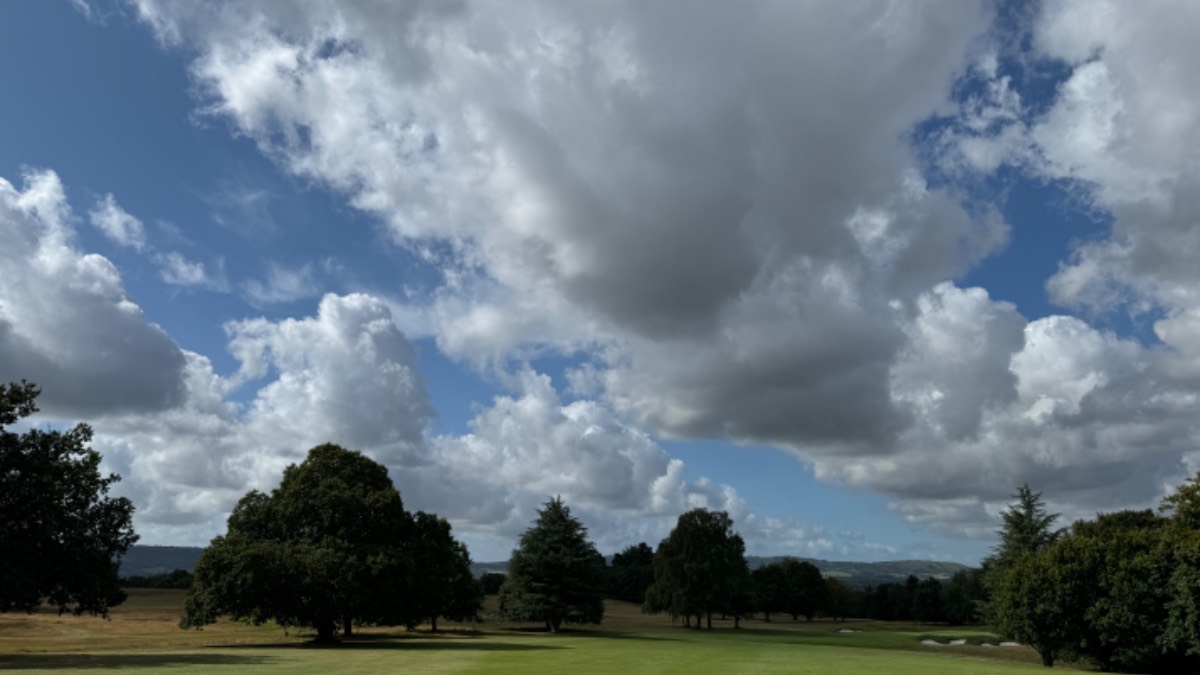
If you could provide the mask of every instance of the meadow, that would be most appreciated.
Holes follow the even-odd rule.
[[[224,621],[198,632],[178,629],[183,591],[134,589],[126,603],[114,609],[109,620],[58,615],[52,611],[0,615],[0,670],[95,673],[108,670],[236,675],[243,672],[336,673],[526,673],[535,672],[610,673],[803,673],[973,675],[1044,672],[1033,651],[1023,647],[985,647],[977,643],[997,640],[985,630],[911,624],[858,621],[794,621],[777,615],[774,621],[748,620],[736,631],[730,621],[714,621],[714,631],[688,630],[664,616],[645,616],[636,605],[609,601],[604,624],[553,635],[492,621],[471,625],[449,624],[438,634],[390,628],[368,628],[336,648],[311,645],[312,632]],[[968,644],[939,646],[922,645],[923,638],[944,642],[964,638]]]

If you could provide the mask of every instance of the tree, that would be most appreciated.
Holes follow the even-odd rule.
[[[826,616],[842,621],[854,611],[858,601],[858,594],[846,584],[833,577],[826,577],[826,601],[825,612]]]
[[[4,571],[0,578],[0,611],[33,611],[45,601],[64,612],[107,616],[109,609],[123,602],[126,596],[119,586],[119,561],[138,538],[132,527],[133,505],[127,498],[109,496],[110,487],[121,479],[117,474],[100,475],[101,454],[88,447],[93,431],[84,423],[64,432],[33,429],[17,435],[4,428],[38,411],[34,401],[40,392],[34,384],[23,382],[0,385],[0,560]]]
[[[931,577],[927,577],[919,583],[913,597],[912,614],[913,619],[923,622],[939,622],[945,620],[945,613],[943,603],[943,586],[938,580]]]
[[[1011,498],[1016,500],[1002,515],[1002,526],[998,533],[1000,541],[989,558],[991,566],[1000,572],[1026,553],[1039,553],[1057,541],[1062,533],[1051,528],[1060,515],[1047,512],[1042,501],[1042,492],[1034,493],[1028,485],[1024,483]]]
[[[1073,573],[1066,550],[1056,546],[1041,553],[1027,552],[1008,565],[998,582],[997,591],[993,597],[994,624],[1001,634],[1027,644],[1035,649],[1041,657],[1044,666],[1051,667],[1059,657],[1074,655],[1073,649],[1082,641],[1082,629],[1088,598],[1086,587],[1087,579]]]
[[[605,560],[586,537],[587,531],[580,521],[571,516],[569,508],[557,497],[547,502],[538,512],[538,519],[522,536],[510,559],[508,575],[500,591],[499,611],[502,616],[514,621],[543,621],[550,632],[557,633],[563,623],[600,623],[603,617],[603,587],[605,575]]]
[[[765,621],[770,622],[772,613],[783,612],[785,606],[783,601],[784,589],[783,569],[779,564],[769,564],[759,567],[751,572],[752,581],[757,594],[758,610],[763,613]]]
[[[986,597],[982,579],[982,570],[975,568],[957,571],[943,588],[943,603],[946,619],[949,623],[956,625],[978,623],[980,608]]]
[[[410,628],[422,619],[429,619],[433,633],[437,631],[438,616],[454,621],[467,621],[476,619],[482,606],[482,586],[473,576],[470,569],[471,560],[466,547],[452,536],[450,523],[434,514],[417,512],[413,520],[413,527],[408,547],[412,559],[414,582],[409,598]]]
[[[503,573],[495,572],[487,572],[481,576],[480,581],[483,591],[485,595],[497,595],[499,592],[507,575]]]
[[[1010,567],[1027,553],[1036,554],[1046,549],[1059,539],[1062,532],[1051,528],[1058,515],[1047,512],[1042,502],[1041,493],[1035,493],[1024,483],[1011,498],[1015,500],[1002,515],[1002,526],[998,533],[1000,541],[983,563],[985,589],[989,595],[994,595]],[[990,603],[984,606],[984,611],[991,619]]]
[[[608,573],[608,596],[614,599],[640,604],[644,602],[647,588],[653,583],[653,561],[654,551],[645,542],[627,547],[621,552],[614,555]]]
[[[711,630],[712,612],[727,610],[736,604],[735,597],[747,587],[749,574],[744,555],[744,543],[741,536],[732,531],[732,519],[724,512],[711,512],[700,507],[681,515],[669,536],[660,543],[654,558],[654,583],[648,591],[644,609],[652,613],[666,611],[673,617],[683,616],[688,626],[693,615],[699,629],[702,616]]]
[[[182,627],[201,627],[226,614],[258,624],[272,619],[285,626],[311,625],[317,632],[319,641],[332,641],[339,622],[345,635],[351,635],[353,623],[401,624],[409,620],[407,597],[412,581],[412,563],[405,546],[413,525],[384,467],[359,453],[329,443],[312,449],[303,463],[286,468],[280,486],[267,495],[254,490],[241,499],[229,517],[227,534],[215,538],[196,564],[194,584],[186,600]]]
[[[825,606],[826,584],[818,568],[810,562],[797,560],[793,558],[787,558],[780,563],[784,589],[784,610],[796,621],[802,614],[809,622]]]

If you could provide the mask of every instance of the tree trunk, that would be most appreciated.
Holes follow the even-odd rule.
[[[561,617],[556,617],[551,618],[549,622],[551,632],[556,634],[559,632],[562,621]]]
[[[351,637],[352,633],[352,618],[348,615],[343,616],[343,637],[347,638]]]
[[[741,616],[736,614],[734,616],[734,625],[735,629],[740,629],[740,622]]]
[[[433,615],[431,619],[431,632],[435,633],[438,631],[437,624],[437,615]]]
[[[317,631],[317,642],[324,643],[331,643],[336,642],[335,634],[336,628],[334,620],[329,617],[324,617],[314,621],[314,626]]]
[[[1055,656],[1053,650],[1047,650],[1043,651],[1039,651],[1042,661],[1043,667],[1053,667],[1055,660]]]
[[[771,622],[771,614],[768,610],[763,612],[765,622]]]
[[[690,614],[686,614],[683,616],[686,629],[691,627],[691,616]]]
[[[707,623],[707,629],[710,630],[712,629],[712,612],[708,611],[706,615]]]

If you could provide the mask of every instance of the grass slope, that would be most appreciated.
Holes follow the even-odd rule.
[[[981,639],[986,632],[906,624],[761,621],[743,622],[748,627],[736,631],[724,620],[712,631],[685,630],[665,617],[643,616],[634,605],[608,603],[609,616],[602,626],[554,636],[497,623],[457,626],[440,634],[373,628],[338,648],[316,648],[307,643],[312,636],[306,631],[286,633],[276,626],[252,627],[226,621],[203,631],[182,631],[176,627],[183,597],[180,591],[132,590],[127,604],[115,610],[111,620],[59,616],[51,612],[0,615],[0,670],[72,672],[121,671],[236,674],[245,672],[342,673],[414,672],[419,673],[514,673],[547,672],[598,673],[816,673],[930,675],[967,673],[978,675],[1043,672],[1032,651],[1023,648],[931,647],[919,644],[923,637]],[[838,633],[846,625],[861,632]]]

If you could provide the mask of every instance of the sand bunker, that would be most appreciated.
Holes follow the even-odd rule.
[[[839,633],[854,633],[861,632],[860,630],[847,628],[843,628],[836,631]]]

